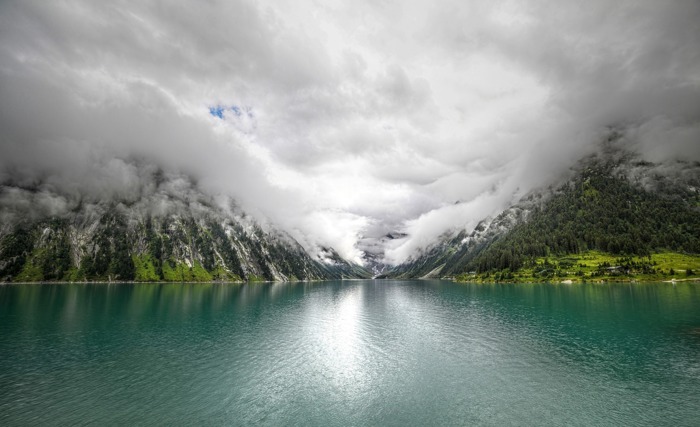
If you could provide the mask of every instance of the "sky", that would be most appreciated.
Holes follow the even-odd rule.
[[[473,228],[482,218],[496,214],[532,190],[551,183],[615,129],[624,132],[630,149],[651,161],[700,160],[700,2],[696,1],[327,1],[128,1],[0,1],[0,183],[37,183],[67,194],[89,194],[96,198],[125,197],[145,178],[136,165],[147,164],[191,176],[206,194],[233,198],[244,210],[287,231],[311,252],[328,245],[350,260],[362,262],[362,249],[387,233],[406,233],[405,239],[385,239],[382,248],[387,263],[402,263],[446,233]]]

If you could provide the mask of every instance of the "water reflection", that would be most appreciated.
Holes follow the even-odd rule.
[[[222,312],[253,310],[257,311],[280,304],[289,305],[313,293],[315,298],[305,300],[307,315],[312,325],[321,327],[325,342],[341,354],[350,354],[361,338],[361,329],[368,320],[375,328],[378,316],[411,325],[416,334],[437,329],[433,326],[445,321],[445,314],[458,310],[478,323],[489,317],[504,322],[525,327],[529,323],[574,320],[577,326],[592,334],[612,323],[620,325],[620,333],[673,326],[658,322],[658,317],[672,311],[687,313],[700,305],[700,289],[692,284],[672,286],[668,284],[604,285],[570,285],[564,286],[531,284],[462,286],[446,291],[438,288],[440,283],[424,282],[421,287],[401,286],[399,281],[385,287],[379,282],[347,282],[327,283],[322,286],[301,283],[226,284],[86,284],[0,286],[0,307],[4,313],[21,314],[21,320],[37,326],[50,317],[51,323],[66,331],[83,327],[86,321],[106,322],[115,317],[137,323],[145,319],[177,320],[204,314],[212,316]],[[700,327],[691,317],[674,317],[676,329],[690,331]],[[370,305],[375,315],[369,320],[364,318],[363,310]]]
[[[311,424],[321,425],[450,424],[541,424],[544,411],[552,424],[612,424],[651,421],[683,424],[699,415],[697,405],[679,397],[700,394],[700,309],[698,285],[458,285],[436,281],[360,281],[354,282],[233,284],[97,284],[0,286],[0,424],[73,424],[83,422],[102,424],[195,424],[205,420],[225,424]]]
[[[309,333],[317,337],[319,349],[314,355],[316,360],[312,362],[324,367],[325,372],[330,378],[330,382],[335,389],[341,391],[349,398],[358,397],[352,395],[361,393],[366,380],[363,368],[363,345],[361,337],[362,322],[361,317],[363,287],[351,287],[333,296],[330,301],[323,299],[309,307],[308,325]]]

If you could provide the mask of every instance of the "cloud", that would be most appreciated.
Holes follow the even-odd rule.
[[[45,185],[71,195],[86,194],[93,198],[139,198],[148,184],[147,173],[135,165],[155,165],[174,174],[188,174],[209,194],[235,198],[244,209],[289,231],[309,249],[331,245],[351,260],[362,256],[357,243],[395,230],[409,233],[405,239],[393,239],[387,250],[390,262],[400,262],[446,232],[475,225],[483,216],[492,215],[531,189],[552,180],[580,156],[591,151],[609,126],[625,129],[630,147],[649,159],[699,159],[700,111],[700,4],[693,2],[620,1],[610,2],[473,1],[337,2],[256,2],[246,1],[102,3],[73,0],[64,2],[12,1],[0,3],[0,180],[5,183]],[[43,205],[63,207],[56,199]]]

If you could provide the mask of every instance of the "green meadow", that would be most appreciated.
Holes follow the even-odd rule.
[[[569,281],[574,282],[643,281],[700,280],[700,255],[692,255],[673,252],[662,252],[644,256],[622,256],[596,251],[587,251],[579,254],[534,258],[521,269],[514,271],[507,269],[498,272],[476,273],[467,273],[456,276],[454,280],[469,282],[556,282]]]

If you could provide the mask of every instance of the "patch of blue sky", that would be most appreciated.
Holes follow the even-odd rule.
[[[223,114],[225,110],[225,108],[221,106],[211,106],[213,107],[209,107],[209,113],[213,116],[223,119]]]
[[[209,111],[210,115],[223,119],[225,112],[229,111],[239,117],[245,114],[250,117],[253,117],[252,109],[249,107],[240,107],[235,105],[226,106],[222,105],[209,106]]]

